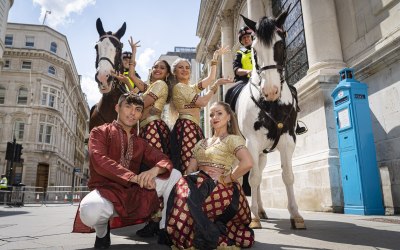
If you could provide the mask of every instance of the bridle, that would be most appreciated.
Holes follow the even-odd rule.
[[[115,60],[116,62],[117,58],[121,53],[123,45],[120,41],[120,39],[113,35],[109,34],[104,34],[106,35],[101,36],[99,40],[96,44],[96,50],[97,56],[98,54],[98,47],[97,45],[101,42],[106,38],[110,38],[110,39],[115,41],[117,45],[114,44],[116,49],[116,58],[114,58],[114,62],[109,58],[107,57],[103,57],[97,58],[96,63],[96,68],[97,68],[100,61],[105,60],[109,62],[112,66],[115,70],[116,69]]]
[[[280,89],[282,92],[283,84],[285,81],[283,72],[284,68],[284,64],[286,60],[286,47],[284,47],[284,57],[282,61],[284,63],[280,64],[267,65],[260,68],[257,58],[257,54],[256,50],[252,47],[256,70],[257,76],[258,74],[259,81],[257,85],[250,80],[250,86],[249,84],[251,98],[258,108],[269,118],[273,121],[277,128],[277,135],[271,148],[269,149],[264,149],[262,153],[268,153],[274,150],[278,143],[284,127],[294,108],[294,106],[292,105],[290,111],[288,113],[285,118],[281,121],[277,121],[261,104],[263,93],[261,90],[261,78],[262,80],[261,73],[264,71],[274,69],[278,70],[280,77]],[[277,28],[278,33],[284,43],[286,35],[286,32],[281,29]],[[257,101],[254,96],[251,85],[257,89],[259,93],[261,98]],[[292,94],[292,104],[294,103],[294,97]],[[279,97],[275,102],[276,102],[281,98]]]

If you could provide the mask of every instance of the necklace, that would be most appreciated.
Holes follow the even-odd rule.
[[[214,144],[218,144],[220,142],[230,134],[225,134],[221,136],[215,136],[214,138],[214,135],[211,139],[210,144],[209,142],[208,147],[210,147],[214,145]],[[218,140],[219,138],[219,142]]]

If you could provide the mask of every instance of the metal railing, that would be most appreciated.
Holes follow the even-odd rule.
[[[58,204],[77,204],[90,192],[87,186],[48,186],[46,189],[42,187],[26,186],[13,186],[6,190],[0,190],[0,205],[19,206],[29,205],[30,206],[36,206]]]

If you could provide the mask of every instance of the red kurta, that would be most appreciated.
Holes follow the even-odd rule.
[[[155,190],[146,190],[138,185],[128,181],[133,176],[139,174],[140,164],[143,163],[149,166],[161,167],[169,170],[158,178],[168,178],[173,167],[171,162],[167,156],[149,145],[144,139],[140,138],[135,135],[136,129],[131,130],[131,138],[128,146],[128,136],[120,125],[114,121],[113,123],[100,126],[93,129],[90,134],[89,142],[90,172],[90,177],[88,185],[91,190],[97,189],[103,197],[112,202],[119,217],[114,217],[110,224],[111,228],[116,228],[134,224],[141,223],[148,219],[154,211],[158,209],[159,204],[157,194]],[[73,232],[88,232],[92,231],[81,222],[78,209],[74,225]]]

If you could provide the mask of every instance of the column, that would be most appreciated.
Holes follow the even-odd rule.
[[[232,49],[234,44],[234,40],[233,23],[233,14],[232,10],[227,10],[222,13],[220,17],[221,25],[221,46],[224,47],[228,46],[228,47]],[[233,60],[233,56],[232,56],[234,52],[233,51],[230,53],[228,53],[222,56],[221,60],[222,64],[222,73],[223,77],[230,77],[232,80],[234,77],[233,67],[232,64]],[[234,84],[232,83],[233,84],[228,84],[224,86],[223,87],[223,95],[225,96],[227,89],[228,89]]]
[[[342,68],[345,66],[343,59],[340,39],[335,8],[334,0],[301,0],[303,17],[309,64],[309,68],[308,73],[311,73],[317,70],[325,68]]]
[[[248,12],[248,18],[256,22],[259,21],[260,18],[265,16],[266,15],[265,10],[266,9],[264,4],[262,0],[247,0]]]

